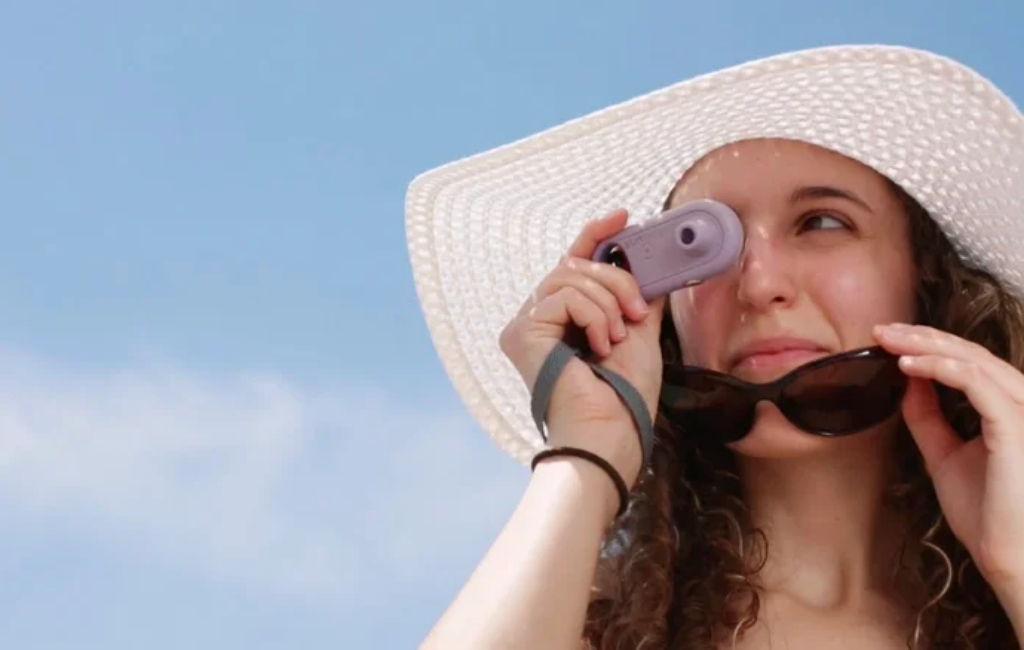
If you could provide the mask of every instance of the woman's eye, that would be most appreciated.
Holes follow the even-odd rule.
[[[828,214],[823,213],[819,213],[808,216],[801,224],[801,230],[811,229],[815,230],[822,229],[833,229],[837,228],[844,229],[848,228],[846,224],[838,218]]]

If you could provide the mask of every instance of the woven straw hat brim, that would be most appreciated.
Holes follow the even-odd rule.
[[[471,414],[502,449],[523,464],[543,445],[530,415],[529,395],[520,377],[497,345],[500,331],[566,249],[586,221],[623,206],[634,223],[656,215],[669,191],[687,168],[711,150],[744,139],[770,137],[800,140],[825,147],[860,161],[894,180],[926,207],[954,243],[965,262],[992,272],[1018,297],[1024,297],[1024,118],[1012,101],[978,73],[944,56],[903,47],[870,45],[819,48],[770,57],[697,77],[610,107],[499,148],[439,167],[415,178],[408,189],[406,207],[407,242],[416,286],[428,329],[447,374]]]

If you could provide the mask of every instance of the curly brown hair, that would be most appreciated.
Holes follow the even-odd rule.
[[[629,510],[607,533],[584,627],[584,647],[596,650],[711,650],[738,637],[756,622],[761,602],[756,577],[768,554],[767,537],[751,525],[733,457],[725,447],[706,445],[675,433],[670,423],[659,417],[651,470],[638,482]],[[908,529],[899,568],[902,578],[916,588],[904,595],[908,609],[919,613],[915,632],[907,641],[908,648],[991,649],[1020,647],[1004,612],[964,548],[947,526],[921,457],[904,426],[895,439],[899,476],[888,491],[888,503],[907,519]],[[966,266],[928,212],[898,185],[889,184],[905,208],[919,279],[918,320],[977,343],[1024,371],[1024,307],[989,274]],[[956,431],[967,440],[979,435],[980,419],[962,393],[938,387],[942,410]],[[666,318],[664,340],[670,346],[675,340],[675,330]]]

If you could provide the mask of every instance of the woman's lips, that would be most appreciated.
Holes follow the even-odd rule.
[[[733,374],[747,378],[755,375],[759,377],[769,374],[780,377],[785,372],[827,354],[827,350],[813,341],[788,338],[777,338],[755,341],[742,348],[731,368]]]
[[[772,369],[795,366],[821,356],[823,350],[791,349],[778,352],[753,354],[744,358],[734,367],[734,371]]]

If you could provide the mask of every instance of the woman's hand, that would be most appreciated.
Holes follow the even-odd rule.
[[[1024,613],[1024,374],[980,345],[929,327],[913,325],[880,326],[875,333],[880,343],[891,352],[901,356],[900,366],[911,379],[903,404],[904,419],[922,454],[946,518],[952,530],[971,555],[980,572],[990,584],[1018,626]],[[965,443],[942,416],[932,380],[963,392],[981,417],[981,435]]]
[[[632,274],[611,265],[589,261],[599,242],[623,229],[627,212],[619,210],[586,225],[559,264],[541,282],[500,336],[501,347],[532,391],[540,369],[557,342],[583,332],[594,360],[623,376],[641,393],[652,417],[656,411],[662,376],[662,364],[659,338],[664,298],[647,305]],[[598,454],[614,465],[629,486],[636,480],[643,455],[631,415],[614,390],[579,359],[571,359],[554,385],[545,420],[551,444],[576,446]]]

